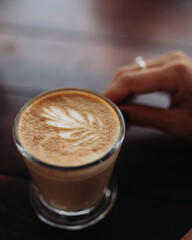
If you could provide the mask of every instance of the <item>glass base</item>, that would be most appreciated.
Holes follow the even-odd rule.
[[[78,230],[86,228],[97,223],[103,219],[109,212],[112,208],[115,202],[117,195],[117,186],[116,182],[112,181],[106,190],[103,199],[95,206],[91,208],[82,211],[76,212],[68,212],[56,209],[47,204],[39,193],[37,189],[33,183],[30,184],[29,191],[29,198],[31,205],[37,216],[41,220],[45,223],[54,227],[62,229],[73,230]]]

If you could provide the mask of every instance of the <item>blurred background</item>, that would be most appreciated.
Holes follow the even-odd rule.
[[[61,87],[80,87],[103,92],[113,77],[117,68],[133,62],[136,56],[140,55],[146,59],[159,56],[177,49],[182,50],[192,57],[192,0],[44,0],[0,0],[0,239],[59,239],[63,236],[73,239],[104,239],[103,236],[113,239],[144,239],[170,239],[179,239],[192,225],[192,205],[191,144],[172,138],[157,130],[132,127],[128,131],[121,154],[117,172],[119,187],[118,202],[108,218],[89,230],[75,234],[58,231],[44,225],[36,218],[29,205],[27,195],[28,184],[30,179],[23,162],[13,143],[11,130],[16,113],[25,102],[44,90]],[[168,100],[166,95],[156,93],[148,96],[141,96],[139,100],[151,104],[167,106]]]
[[[192,51],[192,31],[191,27],[192,17],[192,1],[186,0],[164,0],[160,1],[152,0],[40,0],[19,0],[15,1],[11,0],[0,0],[0,64],[1,82],[10,92],[20,92],[24,94],[29,92],[33,93],[52,88],[73,86],[89,88],[102,92],[111,80],[117,67],[127,64],[132,62],[137,55],[141,55],[145,58],[155,57],[176,49],[180,49],[186,51],[189,55]]]

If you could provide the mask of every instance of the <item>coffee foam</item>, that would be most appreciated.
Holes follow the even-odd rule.
[[[100,119],[99,117],[94,118],[90,113],[85,113],[85,117],[81,113],[74,110],[66,107],[63,111],[56,107],[52,106],[51,107],[43,109],[44,113],[40,114],[47,119],[46,123],[51,126],[57,127],[61,129],[61,131],[58,135],[64,139],[66,140],[70,140],[73,146],[77,146],[81,144],[82,142],[93,141],[97,140],[99,137],[99,132],[103,130],[103,124]]]
[[[19,137],[24,147],[33,155],[43,161],[52,164],[62,166],[76,166],[85,164],[97,160],[111,149],[117,140],[120,129],[118,116],[112,107],[102,99],[95,95],[89,93],[72,90],[74,91],[65,91],[56,93],[52,93],[37,100],[26,109],[21,117],[19,124]]]

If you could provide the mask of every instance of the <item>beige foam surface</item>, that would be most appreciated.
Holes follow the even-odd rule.
[[[41,161],[59,166],[77,166],[86,164],[94,161],[106,154],[114,145],[118,138],[120,130],[119,119],[115,111],[107,102],[96,96],[85,92],[73,91],[60,91],[62,92],[53,93],[38,99],[31,104],[23,113],[20,118],[18,132],[21,143],[29,152]]]

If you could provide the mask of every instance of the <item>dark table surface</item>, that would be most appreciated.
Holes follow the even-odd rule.
[[[23,104],[28,100],[44,90],[60,87],[78,87],[91,89],[102,92],[109,83],[118,67],[132,62],[135,57],[140,55],[146,58],[155,57],[176,49],[180,49],[192,56],[192,2],[188,0],[164,0],[160,1],[150,0],[50,0],[16,0],[0,0],[0,239],[116,239],[146,239],[151,240],[170,239],[180,239],[192,226],[192,143],[168,136],[160,131],[133,126],[128,127],[126,137],[117,164],[115,171],[118,181],[118,196],[116,204],[110,214],[98,224],[85,230],[73,232],[56,229],[46,225],[37,219],[29,204],[27,194],[30,177],[21,158],[14,145],[12,138],[12,127],[15,115]],[[137,100],[144,103],[166,107],[170,101],[165,94],[155,93],[143,96],[139,96]]]

